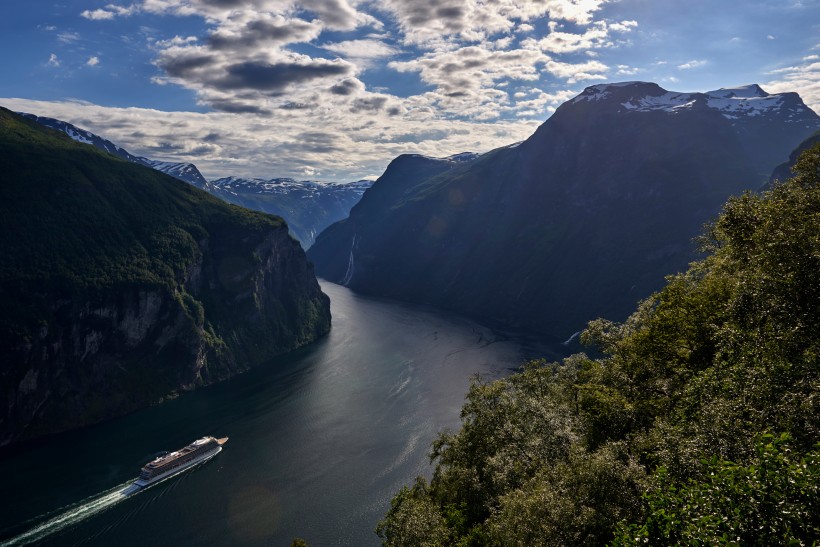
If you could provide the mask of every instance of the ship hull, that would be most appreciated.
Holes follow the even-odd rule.
[[[214,450],[207,452],[180,466],[150,478],[151,479],[138,479],[131,485],[140,488],[144,488],[146,487],[183,472],[210,459],[223,450],[221,445],[215,448]]]

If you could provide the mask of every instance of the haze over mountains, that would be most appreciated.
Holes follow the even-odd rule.
[[[316,237],[323,229],[337,221],[347,217],[351,208],[360,200],[363,193],[372,186],[373,181],[363,180],[347,183],[334,183],[311,181],[299,181],[289,178],[260,179],[254,178],[227,177],[211,181],[212,188],[211,193],[231,203],[281,216],[286,219],[290,231],[302,244],[303,248],[308,249],[314,242]]]
[[[230,203],[280,216],[286,219],[291,234],[302,243],[303,248],[309,248],[320,231],[334,222],[346,218],[350,209],[361,197],[365,190],[372,185],[372,181],[365,180],[349,183],[328,183],[316,181],[299,181],[289,178],[260,179],[255,178],[228,177],[208,182],[193,163],[164,162],[134,155],[105,138],[61,120],[22,113],[22,115],[45,126],[65,133],[75,141],[92,145],[126,160],[155,169],[200,188]]]
[[[798,144],[820,127],[820,118],[794,93],[768,94],[756,85],[699,93],[672,93],[651,82],[594,85],[563,105],[524,143],[495,150],[462,164],[414,156],[397,157],[347,218],[322,232],[308,254],[320,276],[363,292],[430,304],[564,337],[580,329],[598,315],[621,320],[636,302],[661,286],[664,276],[683,269],[696,255],[692,240],[716,214],[729,196],[758,188]]]

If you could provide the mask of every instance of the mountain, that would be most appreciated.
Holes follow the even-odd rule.
[[[347,217],[352,207],[360,200],[363,193],[372,185],[374,181],[364,180],[348,183],[332,183],[313,181],[298,181],[288,178],[261,179],[251,178],[228,177],[212,181],[212,193],[226,201],[251,209],[262,211],[284,217],[287,221],[292,235],[300,241],[304,248],[309,248],[313,243],[317,234],[335,222]]]
[[[815,144],[820,143],[820,130],[805,140],[792,152],[787,161],[777,166],[770,177],[765,188],[768,189],[773,185],[775,181],[784,181],[792,177],[792,169],[799,157],[803,152],[812,148]]]
[[[696,255],[692,238],[717,214],[728,197],[759,186],[796,145],[820,127],[820,118],[793,93],[767,94],[757,85],[702,93],[674,93],[645,81],[591,86],[563,105],[525,142],[498,149],[467,162],[452,165],[417,157],[403,156],[395,159],[346,219],[324,230],[308,253],[320,276],[345,284],[358,291],[437,306],[555,335],[564,339],[597,316],[623,319],[636,302],[661,286],[667,274],[684,269]]]
[[[42,125],[64,133],[76,141],[94,146],[128,161],[149,167],[165,173],[201,189],[210,190],[210,184],[199,171],[196,166],[190,163],[178,163],[157,161],[134,155],[110,141],[88,131],[77,127],[70,123],[52,118],[42,117],[27,113],[19,114]]]
[[[155,170],[116,158],[1,108],[0,113],[0,262],[0,415],[0,445],[62,431],[117,416],[160,401],[182,391],[221,380],[317,339],[330,329],[329,299],[323,294],[299,244],[291,238],[281,218],[236,207]]]
[[[298,181],[288,178],[276,178],[267,180],[255,178],[227,177],[209,183],[193,163],[177,163],[160,161],[134,155],[105,138],[61,120],[24,113],[19,114],[47,127],[63,132],[75,141],[91,145],[131,162],[150,167],[205,190],[228,202],[251,209],[285,217],[292,235],[300,241],[306,250],[312,245],[317,234],[336,221],[346,218],[351,208],[358,202],[365,190],[372,185],[372,181],[365,180],[349,183],[330,183],[311,181]]]

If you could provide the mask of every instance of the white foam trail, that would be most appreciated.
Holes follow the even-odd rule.
[[[0,543],[0,547],[9,547],[28,544],[38,541],[78,523],[111,507],[123,500],[153,487],[177,476],[206,462],[221,451],[221,447],[217,451],[195,464],[161,480],[144,487],[133,486],[134,478],[102,493],[56,511],[58,514],[33,528],[25,533]]]
[[[134,478],[126,482],[100,494],[86,499],[80,502],[59,510],[60,513],[20,535],[0,543],[0,547],[8,547],[36,542],[105,510],[111,507],[127,497]]]

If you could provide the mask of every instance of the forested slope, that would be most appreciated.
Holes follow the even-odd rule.
[[[716,545],[812,545],[820,541],[820,243],[820,144],[803,153],[795,168],[796,177],[760,195],[748,193],[729,201],[701,239],[707,258],[692,264],[688,271],[669,277],[665,288],[646,300],[622,325],[599,319],[590,323],[582,338],[604,354],[598,359],[576,354],[562,364],[530,363],[519,374],[491,383],[476,379],[463,406],[461,431],[441,434],[432,449],[435,472],[429,484],[423,479],[398,493],[377,531],[386,545]]]

